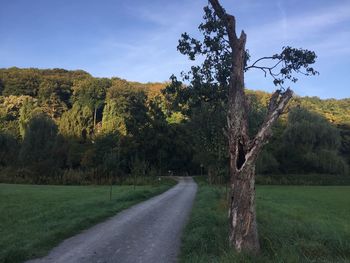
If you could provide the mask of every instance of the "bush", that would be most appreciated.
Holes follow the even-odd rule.
[[[4,167],[14,163],[16,163],[19,146],[17,140],[12,136],[6,133],[0,133],[0,167]]]
[[[270,153],[267,151],[262,151],[257,161],[256,167],[257,173],[263,173],[261,174],[272,173],[277,173],[278,171],[279,164],[275,157]]]

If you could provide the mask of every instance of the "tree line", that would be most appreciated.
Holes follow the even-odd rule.
[[[228,147],[223,129],[226,124],[226,104],[224,92],[204,86],[199,89],[188,90],[184,84],[174,79],[168,83],[140,83],[127,81],[119,78],[95,78],[83,71],[71,71],[60,69],[45,70],[11,68],[0,70],[0,159],[1,181],[45,183],[107,183],[110,179],[122,181],[133,176],[156,176],[172,174],[207,174],[210,181],[225,182],[228,177]],[[258,174],[322,174],[347,175],[350,161],[350,99],[338,100],[321,100],[315,97],[297,98],[290,103],[289,114],[284,115],[274,128],[274,136],[258,160],[257,168]],[[254,133],[263,121],[267,111],[267,103],[271,94],[258,91],[247,91],[250,106],[249,119],[250,132]]]

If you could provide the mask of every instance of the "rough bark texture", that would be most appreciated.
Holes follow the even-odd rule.
[[[229,141],[230,169],[230,175],[231,181],[229,213],[230,235],[229,237],[230,243],[237,251],[245,251],[254,253],[258,253],[260,249],[257,227],[255,204],[255,164],[259,153],[264,145],[272,134],[271,127],[281,114],[292,96],[292,92],[289,88],[284,92],[278,90],[272,95],[269,106],[267,116],[260,130],[255,137],[251,141],[248,135],[248,128],[247,103],[244,88],[245,48],[246,40],[246,34],[242,31],[240,37],[238,38],[235,31],[235,20],[234,16],[227,14],[218,1],[219,0],[209,0],[216,14],[225,24],[232,53],[232,66],[230,78],[227,123],[227,133]]]

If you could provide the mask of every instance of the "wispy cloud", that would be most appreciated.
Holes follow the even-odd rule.
[[[99,75],[110,75],[119,76],[133,80],[146,81],[168,80],[172,73],[178,73],[190,65],[186,58],[179,54],[176,49],[177,42],[181,33],[192,28],[196,30],[197,21],[201,20],[202,13],[193,14],[193,9],[197,10],[198,1],[185,2],[183,8],[180,9],[173,4],[167,4],[163,6],[149,4],[134,8],[127,7],[126,12],[132,17],[138,20],[138,24],[143,24],[149,26],[138,32],[131,32],[126,35],[111,35],[106,38],[100,39],[97,44],[88,51],[88,53],[93,52],[97,58],[104,58],[97,61],[97,69],[94,74]]]
[[[333,37],[333,34],[337,35],[340,29],[335,27],[342,23],[350,21],[350,2],[344,4],[344,3],[326,9],[314,10],[313,12],[296,15],[289,17],[282,11],[283,9],[280,1],[278,5],[282,13],[282,19],[273,22],[268,24],[247,29],[248,35],[252,37],[249,40],[249,45],[257,49],[263,49],[266,47],[270,47],[274,48],[278,45],[285,45],[289,42],[294,42],[297,44],[302,44],[315,45],[322,41],[326,40]],[[345,42],[343,42],[344,45],[349,45]]]
[[[281,21],[280,22],[282,29],[284,39],[287,39],[288,35],[287,33],[288,29],[288,25],[287,16],[285,9],[281,1],[278,1],[277,4],[279,10],[282,17]]]
[[[180,34],[186,31],[195,37],[199,36],[197,26],[202,20],[203,13],[202,8],[209,2],[205,0],[178,0],[174,1],[156,0],[134,0],[126,1],[104,0],[102,4],[95,1],[75,0],[74,10],[64,1],[22,1],[20,5],[10,1],[5,2],[2,8],[0,31],[3,37],[0,43],[0,67],[18,66],[23,67],[49,67],[80,68],[88,71],[96,76],[116,76],[139,81],[164,81],[173,73],[177,74],[183,70],[187,70],[193,63],[179,53],[176,48]],[[348,86],[350,80],[348,74],[339,73],[339,69],[348,69],[350,64],[344,57],[350,54],[350,0],[271,0],[267,1],[247,0],[220,0],[228,12],[236,15],[238,31],[242,28],[248,33],[247,47],[251,52],[252,60],[265,55],[270,55],[280,51],[282,46],[287,45],[315,50],[319,58],[316,67],[321,73],[321,77],[300,81],[297,85],[303,85],[308,89],[298,94],[316,94],[315,87],[319,90],[319,94],[327,94],[326,88],[336,82],[339,96],[344,96],[341,90]],[[246,78],[248,86],[252,88],[273,88],[270,81],[265,80],[258,71],[248,73]],[[51,14],[53,9],[59,10],[54,18]],[[41,6],[38,13],[37,6]]]
[[[260,57],[280,52],[282,46],[291,45],[289,46],[300,47],[315,51],[318,57],[315,67],[322,73],[319,77],[305,78],[301,77],[299,82],[292,86],[299,95],[309,95],[316,94],[323,97],[337,96],[329,93],[329,85],[333,85],[336,83],[340,95],[345,93],[339,90],[345,89],[349,81],[349,76],[338,76],[334,70],[335,67],[344,67],[344,56],[350,56],[350,32],[349,28],[350,18],[350,1],[334,4],[333,6],[323,7],[300,13],[295,12],[291,14],[285,12],[283,4],[286,2],[276,1],[276,4],[279,10],[279,18],[269,23],[249,28],[246,31],[248,35],[248,48],[250,49],[253,61]],[[271,80],[264,78],[259,71],[252,71],[247,74],[246,78],[247,86],[266,89],[270,91],[274,89]]]

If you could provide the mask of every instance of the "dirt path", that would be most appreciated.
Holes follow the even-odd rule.
[[[197,188],[196,184],[192,178],[180,178],[178,184],[164,193],[132,207],[122,212],[106,221],[95,226],[75,236],[64,241],[50,252],[48,256],[27,262],[34,263],[52,262],[59,263],[96,262],[103,263],[107,262],[128,263],[168,263],[175,262],[179,251],[181,233],[190,212]]]

